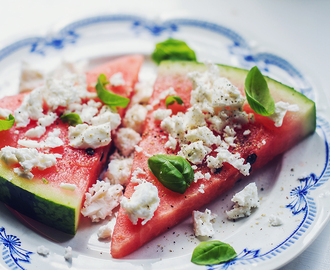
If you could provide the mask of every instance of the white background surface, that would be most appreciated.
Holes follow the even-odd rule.
[[[42,36],[53,27],[59,27],[73,20],[89,16],[113,13],[128,13],[140,15],[153,19],[159,18],[164,19],[174,17],[189,17],[212,21],[232,29],[257,46],[258,51],[267,51],[285,58],[303,72],[316,88],[320,89],[325,92],[329,101],[330,95],[329,85],[330,59],[330,36],[329,32],[330,22],[330,1],[287,1],[283,0],[271,1],[213,1],[209,0],[201,1],[129,1],[119,0],[115,1],[59,0],[54,1],[38,0],[33,1],[19,0],[0,0],[0,48],[14,41],[30,35]],[[330,269],[330,223],[308,249],[297,258],[282,269]]]

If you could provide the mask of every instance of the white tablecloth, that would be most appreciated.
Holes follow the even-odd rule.
[[[150,18],[185,17],[192,17],[216,22],[235,30],[249,40],[254,41],[268,52],[272,52],[289,60],[297,66],[301,65],[304,72],[316,87],[324,91],[329,99],[330,95],[328,84],[330,68],[330,36],[329,32],[330,22],[330,1],[303,1],[299,0],[291,1],[280,0],[272,1],[219,1],[215,0],[195,1],[128,1],[124,0],[116,1],[59,0],[53,1],[37,0],[33,1],[21,0],[0,0],[0,48],[11,42],[31,34],[37,34],[44,35],[52,26],[70,21],[78,18],[101,14],[120,12],[139,14]],[[301,270],[314,269],[330,269],[330,224],[328,224],[318,237],[302,254],[287,265],[282,269],[297,269]]]

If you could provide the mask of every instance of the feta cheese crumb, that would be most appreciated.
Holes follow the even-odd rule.
[[[275,214],[271,214],[269,217],[269,220],[268,221],[271,226],[279,226],[283,224],[283,222],[279,217],[274,215]]]
[[[169,149],[175,150],[177,145],[177,140],[170,135],[168,136],[168,140],[165,144],[164,147],[167,148],[171,148]]]
[[[66,190],[73,191],[78,187],[74,184],[65,183],[61,183],[60,186],[61,188]]]
[[[159,109],[161,108],[158,109],[153,112],[153,116],[155,120],[160,121],[164,120],[164,119],[172,114],[172,110],[170,109]]]
[[[255,182],[248,184],[243,190],[235,194],[231,200],[231,201],[235,202],[235,204],[232,210],[228,211],[226,211],[227,214],[229,219],[234,219],[251,215],[251,212],[252,208],[255,208],[259,206],[259,201],[257,189]]]
[[[136,145],[140,142],[141,138],[140,134],[130,128],[120,128],[117,132],[116,136],[114,140],[115,145],[120,152],[125,156],[129,156],[135,149],[135,145]]]
[[[144,106],[137,104],[135,104],[127,110],[125,116],[123,120],[123,126],[126,127],[131,128],[137,132],[137,133],[141,134],[143,131],[145,120],[147,114],[147,110]]]
[[[64,256],[65,260],[69,261],[70,260],[72,259],[72,248],[69,246],[65,248],[64,252]]]
[[[290,105],[289,103],[281,101],[280,101],[275,104],[275,109],[273,114],[267,117],[269,118],[276,123],[274,125],[277,127],[281,127],[286,113],[288,111],[294,112],[299,111],[299,109],[298,105],[294,104]]]
[[[204,194],[205,193],[204,188],[205,188],[204,184],[201,184],[198,190],[199,192]]]
[[[210,210],[206,209],[204,213],[199,211],[193,211],[193,221],[195,236],[205,236],[212,237],[214,234],[213,224],[212,223],[217,216],[216,214],[212,214]]]
[[[119,184],[125,186],[128,184],[130,173],[131,175],[131,170],[133,163],[133,158],[129,157],[130,158],[117,159],[111,160],[109,164],[108,165],[108,169],[106,173],[105,172],[106,181],[109,181],[111,185]]]
[[[111,141],[111,127],[109,122],[107,123],[96,126],[89,126],[86,124],[79,124],[75,126],[69,126],[69,136],[70,146],[81,149],[93,148],[94,149],[104,146],[108,145]]]
[[[37,253],[40,255],[45,256],[49,255],[50,251],[49,249],[42,245],[40,246],[38,246],[37,249]]]
[[[144,220],[140,224],[145,225],[154,215],[154,213],[158,207],[160,200],[158,196],[158,191],[156,187],[151,183],[147,182],[144,182],[134,187],[135,190],[133,194],[130,199],[123,197],[121,203],[121,207],[125,209],[125,212],[134,225],[136,225],[139,218]]]
[[[243,133],[244,136],[246,136],[250,134],[252,132],[249,130],[245,130]]]
[[[89,190],[89,192],[85,194],[85,198],[84,206],[81,212],[84,216],[87,216],[92,219],[93,222],[99,222],[100,220],[112,215],[113,209],[119,205],[120,200],[122,196],[122,192],[123,188],[120,184],[113,185],[109,185],[111,184],[106,182],[97,180],[97,183],[92,186]]]
[[[265,145],[266,143],[266,141],[264,140],[262,140],[262,144]]]
[[[112,86],[119,86],[124,85],[126,84],[124,79],[123,78],[123,74],[120,72],[114,74],[110,77],[109,81]]]
[[[32,128],[26,131],[25,136],[32,138],[39,138],[46,132],[46,128],[43,126],[37,126],[34,128]]]
[[[205,156],[211,152],[211,150],[209,147],[205,146],[204,146],[202,141],[196,141],[198,142],[194,142],[188,145],[183,145],[178,153],[178,155],[179,155],[187,159],[194,164],[201,164]]]
[[[139,153],[143,151],[143,148],[137,145],[134,146],[136,151],[137,152]]]
[[[107,224],[100,227],[97,233],[98,238],[100,239],[104,239],[108,238],[112,236],[113,231],[116,221],[116,217],[113,217]]]

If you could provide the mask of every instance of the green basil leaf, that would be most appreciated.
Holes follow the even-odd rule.
[[[67,123],[72,126],[77,126],[75,125],[81,124],[83,123],[80,117],[77,113],[69,113],[64,115],[63,115],[59,118],[63,121],[61,122]]]
[[[7,130],[11,128],[14,124],[15,123],[15,119],[13,115],[10,114],[8,118],[4,119],[0,119],[0,131]]]
[[[163,42],[156,44],[156,48],[152,54],[152,58],[158,65],[161,61],[166,60],[179,60],[196,61],[196,56],[194,51],[184,42],[179,40],[173,39],[169,39]]]
[[[42,181],[46,184],[50,183],[49,182],[47,179],[43,178],[42,177]]]
[[[194,177],[194,171],[191,167],[190,163],[185,159],[180,156],[170,155],[154,155],[148,159],[148,166],[150,170],[159,181],[167,188],[175,192],[183,194],[193,181]]]
[[[183,104],[183,100],[178,96],[168,96],[165,101],[166,108],[168,108],[168,106],[174,104],[175,102],[175,101],[180,105],[181,105]]]
[[[191,262],[192,262],[199,265],[212,265],[227,262],[232,260],[236,258],[237,254],[235,251],[229,244],[218,241],[208,241],[206,242],[201,242],[194,250],[192,255]]]
[[[250,106],[256,113],[264,116],[268,116],[274,113],[275,108],[275,104],[274,100],[270,94],[268,86],[266,81],[264,77],[256,66],[251,69],[247,75],[245,82],[245,92],[247,100]]]
[[[110,82],[108,82],[105,75],[101,74],[98,78],[98,81],[95,88],[96,88],[97,94],[99,98],[100,98],[102,102],[111,107],[119,107],[126,108],[130,100],[129,98],[126,98],[108,91],[103,86]]]

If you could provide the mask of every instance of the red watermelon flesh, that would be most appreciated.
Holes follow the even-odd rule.
[[[132,172],[141,167],[146,174],[139,174],[139,178],[147,180],[157,187],[160,200],[159,206],[155,212],[153,218],[144,225],[139,222],[134,226],[125,213],[124,209],[120,208],[111,242],[111,253],[114,258],[120,258],[134,251],[150,240],[174,226],[190,215],[193,210],[197,210],[232,188],[236,181],[242,178],[242,174],[228,163],[224,163],[222,170],[211,174],[211,180],[201,179],[196,183],[193,182],[184,194],[176,193],[164,187],[148,169],[147,161],[150,155],[163,154],[171,155],[178,153],[178,148],[174,151],[163,147],[167,141],[160,127],[160,122],[154,120],[151,110],[147,116],[145,127],[140,145],[144,151],[135,153]],[[252,153],[258,157],[251,167],[252,172],[263,166],[279,154],[287,150],[315,130],[315,104],[304,96],[294,90],[271,79],[266,78],[270,91],[276,102],[280,100],[298,105],[300,109],[298,112],[288,112],[281,127],[275,127],[274,122],[265,117],[255,114],[255,122],[244,125],[241,130],[237,129],[236,140],[237,147],[230,147],[230,152],[238,152],[246,160]],[[174,62],[166,61],[160,65],[153,95],[150,101],[158,100],[161,92],[172,86],[186,105],[182,106],[175,105],[175,111],[181,110],[185,112],[190,105],[190,93],[193,87],[187,76],[187,72],[197,70],[201,71],[205,70],[204,65],[188,62]],[[244,93],[244,83],[247,71],[240,69],[219,65],[221,77],[226,77]],[[124,196],[130,198],[134,191],[135,183],[130,183],[126,188]],[[198,165],[198,170],[204,174],[210,171],[206,164]],[[161,101],[154,109],[165,108],[165,102]],[[200,184],[204,184],[204,194],[198,191]],[[248,136],[243,136],[243,132],[248,129],[252,132]],[[248,112],[253,112],[247,103],[244,109]]]
[[[64,124],[59,118],[51,126],[46,127],[46,132],[38,141],[46,140],[49,132],[58,127],[61,131],[60,137],[63,141],[64,145],[56,148],[50,149],[48,153],[58,153],[64,157],[57,159],[57,164],[44,170],[33,168],[31,172],[34,174],[34,178],[30,180],[19,177],[13,173],[12,168],[1,161],[0,184],[0,188],[5,191],[0,193],[0,199],[5,203],[22,213],[38,221],[67,233],[75,234],[80,216],[80,210],[88,188],[95,182],[104,166],[106,165],[108,153],[113,143],[106,146],[95,149],[95,153],[91,155],[84,149],[76,149],[69,146],[68,131],[68,124]],[[95,91],[94,87],[98,77],[102,72],[109,79],[114,73],[121,72],[127,85],[113,87],[107,86],[108,89],[117,94],[130,98],[132,94],[134,85],[137,80],[140,67],[143,61],[143,57],[139,55],[132,55],[118,58],[94,69],[87,73],[87,83],[90,91]],[[31,120],[30,124],[26,127],[16,129],[15,126],[10,129],[5,131],[1,131],[0,148],[7,146],[18,147],[17,140],[26,138],[24,135],[27,130],[36,126],[36,121]],[[19,107],[25,94],[19,94],[19,95],[6,97],[0,100],[0,107],[9,109],[13,111]],[[60,188],[60,183],[76,184],[77,188],[73,192]],[[118,112],[123,116],[125,111],[123,109]],[[50,183],[44,184],[43,178]],[[20,134],[14,134],[17,129]],[[7,179],[11,179],[10,183]]]

